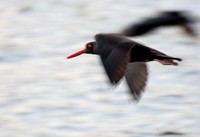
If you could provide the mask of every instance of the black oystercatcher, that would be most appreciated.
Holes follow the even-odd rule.
[[[163,53],[151,48],[145,46],[129,39],[124,36],[117,34],[98,34],[94,36],[96,41],[87,43],[85,49],[78,52],[72,55],[67,57],[67,59],[77,56],[84,53],[95,54],[96,54],[100,55],[103,65],[111,83],[114,85],[118,83],[123,76],[125,76],[127,83],[134,98],[134,99],[138,101],[140,99],[142,91],[143,91],[146,84],[148,74],[147,69],[146,63],[144,62],[153,61],[157,61],[165,65],[178,65],[174,60],[182,61],[180,60],[182,59],[178,58],[169,56]]]
[[[167,12],[163,12],[156,17],[148,18],[138,23],[132,25],[126,28],[122,33],[123,35],[130,36],[136,36],[144,34],[151,31],[152,30],[159,27],[166,26],[174,26],[174,25],[182,27],[187,34],[191,36],[196,36],[196,32],[195,31],[192,27],[191,25],[194,21],[187,15],[186,16],[186,12],[176,11],[165,11]]]

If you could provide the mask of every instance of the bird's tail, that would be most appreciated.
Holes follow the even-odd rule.
[[[154,52],[154,61],[156,61],[164,65],[178,65],[177,61],[176,63],[175,60],[178,61],[182,61],[182,59],[175,57],[169,56],[156,50],[151,51]]]

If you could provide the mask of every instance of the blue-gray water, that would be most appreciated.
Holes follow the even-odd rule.
[[[148,35],[132,38],[135,40],[144,44],[165,52],[167,54],[179,57],[184,59],[179,66],[164,66],[157,63],[149,63],[150,75],[146,91],[141,100],[138,104],[131,103],[131,99],[128,95],[128,90],[124,81],[116,88],[112,88],[107,82],[107,78],[97,56],[85,55],[66,61],[65,57],[83,48],[86,42],[93,40],[93,35],[100,32],[118,32],[131,23],[139,21],[144,17],[148,17],[161,10],[186,10],[191,12],[198,21],[200,17],[200,1],[196,0],[167,0],[163,1],[145,0],[102,0],[100,1],[88,0],[3,0],[0,3],[0,137],[165,137],[198,137],[200,133],[200,49],[198,38],[194,39],[184,34],[180,28],[176,27],[160,28]],[[199,22],[195,24],[197,32],[200,29]]]

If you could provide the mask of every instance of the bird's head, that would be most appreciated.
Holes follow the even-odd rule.
[[[85,49],[84,49],[69,56],[66,58],[68,59],[78,56],[84,53],[93,54],[97,54],[97,47],[96,42],[89,42],[88,44],[87,42]]]

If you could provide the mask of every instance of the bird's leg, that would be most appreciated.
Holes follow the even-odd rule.
[[[156,59],[153,60],[156,61],[164,65],[173,65],[177,66],[179,64],[173,61],[175,60],[171,59],[164,59],[162,60]]]

